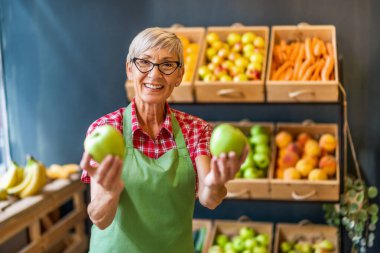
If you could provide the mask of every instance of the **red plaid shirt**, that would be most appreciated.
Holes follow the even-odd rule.
[[[166,108],[167,114],[158,135],[154,140],[150,138],[148,134],[142,129],[137,117],[134,99],[131,103],[133,146],[137,149],[144,153],[147,156],[151,158],[157,159],[169,150],[176,148],[176,145],[173,134],[170,112],[173,112],[178,122],[184,137],[196,175],[196,190],[198,187],[198,182],[197,171],[195,162],[195,158],[200,155],[206,155],[211,157],[209,146],[212,130],[211,126],[206,122],[199,118],[171,108],[166,103]],[[114,127],[123,133],[123,114],[126,108],[120,108],[120,109],[104,116],[92,123],[87,132],[87,136],[96,128],[102,125],[108,124]],[[85,183],[90,183],[90,178],[85,170],[83,170],[81,180]],[[96,167],[97,165],[96,161],[91,161],[91,165]]]

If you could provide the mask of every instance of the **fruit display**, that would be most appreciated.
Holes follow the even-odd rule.
[[[86,152],[90,154],[95,161],[99,163],[108,155],[115,155],[122,159],[123,159],[125,151],[125,146],[124,139],[122,135],[118,130],[113,127],[109,125],[103,125],[98,127],[90,134],[86,138],[84,142],[84,148]]]
[[[336,227],[324,225],[314,224],[288,224],[280,223],[276,225],[276,229],[275,252],[278,253],[335,253],[339,252],[338,245],[338,230]]]
[[[199,67],[198,71],[199,79],[206,82],[220,81],[221,82],[240,82],[256,80],[261,80],[266,56],[266,42],[264,37],[253,31],[240,31],[236,30],[225,33],[221,32],[211,31],[206,35],[205,59],[202,66]]]
[[[27,163],[24,169],[18,166],[14,162],[8,170],[5,176],[1,179],[2,183],[1,184],[7,192],[8,195],[12,195],[21,198],[25,198],[39,193],[46,184],[46,169],[43,163],[42,163],[31,156],[27,156]]]
[[[294,180],[305,179],[311,181],[318,181],[322,180],[335,179],[338,165],[337,159],[335,153],[338,144],[334,134],[326,133],[314,135],[307,132],[302,132],[293,134],[286,130],[280,130],[275,137],[275,141],[277,149],[277,158],[276,163],[275,178],[286,180]]]
[[[298,239],[297,241],[283,241],[280,246],[281,251],[279,252],[282,253],[330,253],[335,252],[335,248],[333,243],[326,239],[318,241],[312,242],[306,241],[302,241],[302,239]]]
[[[49,166],[50,167],[46,170],[46,174],[48,178],[53,179],[69,179],[71,175],[79,172],[79,165],[75,164],[65,164],[63,165],[53,164]]]
[[[186,36],[177,34],[177,35],[181,41],[183,46],[184,58],[184,64],[185,72],[183,78],[183,82],[191,82],[193,78],[196,68],[199,53],[200,49],[200,45],[197,43],[192,41],[187,37]]]
[[[334,67],[336,59],[332,43],[324,41],[317,36],[307,37],[303,40],[288,40],[282,39],[278,41],[278,44],[274,45],[272,55],[272,61],[270,73],[270,80],[277,81],[275,80],[294,81],[316,81],[320,80],[324,81],[335,80]]]
[[[266,178],[268,174],[268,170],[271,160],[271,138],[269,129],[259,124],[257,124],[250,127],[249,134],[248,138],[250,146],[250,150],[248,154],[246,159],[242,165],[239,172],[237,173],[236,178],[256,179],[259,178]]]
[[[221,232],[216,234],[215,239],[212,246],[209,248],[208,253],[269,253],[270,251],[271,237],[266,233],[260,233],[253,228],[248,226],[243,226],[239,228],[237,226],[234,234],[230,233],[226,234]]]

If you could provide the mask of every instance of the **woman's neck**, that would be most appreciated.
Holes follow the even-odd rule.
[[[166,105],[165,103],[161,104],[149,104],[143,103],[137,100],[135,100],[136,107],[138,120],[140,124],[144,131],[146,131],[152,139],[155,139],[159,132],[162,124],[164,120],[166,114],[165,109],[166,111]]]

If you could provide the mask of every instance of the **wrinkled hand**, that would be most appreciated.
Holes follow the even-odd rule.
[[[82,159],[80,163],[81,168],[85,169],[91,178],[91,183],[95,183],[102,187],[104,191],[113,194],[119,194],[124,188],[124,183],[121,178],[122,171],[123,167],[123,161],[118,157],[109,155],[101,162],[97,168],[91,166],[90,163],[91,159],[91,155],[86,152],[84,152]]]
[[[235,152],[229,152],[228,154],[224,153],[221,154],[217,157],[212,157],[211,164],[210,172],[206,176],[204,182],[206,186],[211,187],[219,187],[224,185],[228,181],[234,178],[236,174],[239,170],[241,165],[245,160],[248,154],[249,148],[247,144],[244,150],[240,157],[237,156]]]

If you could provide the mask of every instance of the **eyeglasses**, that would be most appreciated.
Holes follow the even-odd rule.
[[[148,60],[137,58],[136,57],[132,59],[133,62],[137,68],[141,73],[146,73],[151,71],[154,67],[155,66],[157,66],[160,72],[166,75],[169,75],[173,73],[177,68],[181,66],[180,62],[176,61],[171,61],[160,63],[155,63],[151,62]]]

